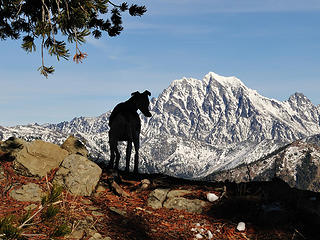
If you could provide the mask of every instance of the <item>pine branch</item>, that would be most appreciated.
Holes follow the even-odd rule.
[[[46,77],[55,71],[53,67],[46,67],[44,64],[44,47],[52,57],[54,54],[59,62],[60,58],[69,59],[69,49],[67,49],[66,41],[56,41],[56,35],[61,34],[68,39],[69,42],[76,42],[76,49],[75,62],[80,62],[88,55],[79,51],[79,44],[85,43],[85,37],[91,34],[96,38],[100,38],[104,33],[111,37],[117,36],[123,31],[122,22],[122,13],[127,12],[132,16],[142,16],[146,11],[145,6],[140,6],[133,4],[129,7],[126,2],[119,4],[109,0],[89,0],[85,1],[73,0],[44,0],[38,1],[17,0],[13,1],[1,1],[0,14],[0,39],[4,40],[11,38],[16,40],[23,36],[21,47],[28,53],[36,51],[35,38],[42,38],[42,42],[40,42],[42,63],[39,69],[40,73]],[[113,6],[112,11],[108,12],[108,6]],[[77,28],[77,32],[73,31]]]

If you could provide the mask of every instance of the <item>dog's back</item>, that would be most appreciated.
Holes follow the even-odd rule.
[[[110,128],[117,115],[121,114],[123,116],[129,119],[129,115],[131,115],[135,113],[137,114],[135,108],[134,110],[129,102],[123,102],[116,105],[116,106],[113,110],[110,116],[109,121]]]
[[[121,141],[133,140],[135,136],[138,136],[140,132],[141,126],[140,119],[138,114],[127,101],[122,103],[118,104],[113,110],[110,116],[109,123],[110,129],[109,134],[109,138],[113,138],[117,139]]]

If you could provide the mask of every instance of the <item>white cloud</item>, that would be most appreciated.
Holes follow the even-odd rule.
[[[173,24],[167,23],[158,23],[156,24],[140,22],[129,22],[126,27],[125,31],[134,31],[134,33],[143,33],[145,32],[150,33],[154,32],[155,33],[160,33],[158,32],[174,35],[196,35],[209,34],[217,30],[212,27],[208,27],[207,25],[191,24],[171,23]]]
[[[119,59],[119,56],[123,55],[124,49],[122,48],[116,48],[113,43],[113,45],[112,47],[105,42],[107,41],[101,41],[103,40],[96,39],[90,36],[86,39],[87,43],[102,51],[106,54],[107,58],[111,60],[115,60]]]

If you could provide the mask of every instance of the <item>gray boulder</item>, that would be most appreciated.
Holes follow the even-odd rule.
[[[191,192],[193,191],[185,190],[171,190],[169,193],[168,191],[167,198],[170,198],[181,197],[185,195],[193,193]]]
[[[13,160],[15,157],[16,153],[20,151],[24,148],[27,143],[26,141],[18,138],[12,137],[10,137],[10,138],[0,144],[0,151],[4,154],[6,158],[9,158],[6,160]]]
[[[174,198],[169,198],[165,201],[163,205],[164,207],[169,209],[184,210],[190,212],[196,213],[200,213],[202,212],[204,207],[208,204],[204,201],[197,199],[188,199],[181,197],[172,197]]]
[[[10,192],[10,196],[15,199],[19,201],[25,201],[30,202],[28,201],[34,202],[41,201],[41,199],[44,193],[38,185],[34,183],[28,183],[24,185],[21,188],[15,189]]]
[[[184,195],[193,193],[191,192],[193,191],[185,190],[178,190],[160,189],[156,189],[150,193],[149,196],[147,204],[151,207],[155,209],[158,209],[163,207],[171,209],[184,210],[189,211],[187,212],[201,213],[204,207],[207,206],[207,202],[197,199],[188,199],[183,197]]]
[[[36,140],[32,142],[26,142],[20,139],[10,139],[4,143],[0,146],[14,159],[13,164],[14,169],[20,174],[26,176],[36,176],[43,177],[53,169],[57,168],[68,154],[67,150],[61,149],[58,145],[51,143],[45,142],[40,140]]]
[[[61,148],[66,150],[71,154],[79,154],[86,157],[88,156],[88,151],[84,145],[80,140],[73,136],[69,136],[61,146]]]
[[[147,201],[148,206],[152,207],[154,209],[158,209],[163,207],[163,203],[167,197],[168,191],[169,193],[170,189],[154,189],[149,195],[149,197]]]
[[[85,157],[77,154],[71,154],[63,160],[61,165],[54,178],[54,183],[59,184],[57,185],[65,186],[69,192],[75,195],[86,196],[90,196],[94,190],[100,178],[102,171],[100,167],[96,164]]]

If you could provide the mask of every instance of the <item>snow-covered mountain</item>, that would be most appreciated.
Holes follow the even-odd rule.
[[[224,77],[211,72],[206,75],[203,80],[188,78],[173,81],[157,98],[152,98],[150,107],[152,114],[152,118],[145,118],[141,116],[142,122],[141,145],[141,170],[145,172],[161,172],[181,177],[190,178],[203,177],[218,171],[233,168],[243,163],[250,163],[272,152],[278,148],[292,141],[320,133],[320,106],[315,106],[302,93],[296,93],[287,100],[283,102],[261,96],[254,90],[247,87],[236,77]],[[5,139],[13,135],[28,138],[42,138],[43,140],[61,143],[68,135],[73,134],[82,139],[88,147],[92,157],[96,159],[109,159],[108,137],[107,133],[109,129],[108,122],[110,111],[100,116],[89,118],[85,117],[75,118],[70,121],[57,124],[18,126],[11,128],[0,128],[0,140]],[[123,157],[126,151],[122,151]]]
[[[320,166],[320,135],[312,135],[314,136],[299,140],[296,141],[278,149],[272,153],[256,161],[246,164],[242,164],[232,169],[216,172],[207,176],[205,180],[223,181],[227,179],[230,181],[240,182],[255,181],[270,181],[275,177],[280,178],[291,186],[299,189],[320,192],[320,180],[319,176]]]
[[[148,121],[147,136],[149,137],[163,133],[169,134],[202,141],[212,144],[228,144],[247,140],[258,142],[266,139],[270,139],[284,141],[291,141],[320,132],[320,128],[319,109],[310,102],[303,94],[297,93],[293,95],[287,101],[282,102],[264,97],[259,94],[254,90],[248,88],[238,79],[234,77],[223,77],[213,73],[208,73],[202,81],[195,79],[186,79],[176,80],[154,101],[153,112],[155,113],[152,118]]]

